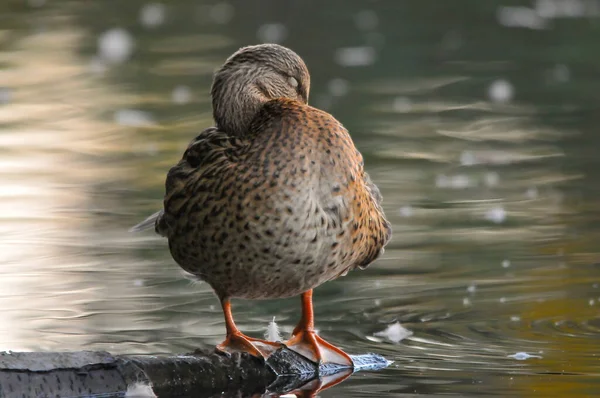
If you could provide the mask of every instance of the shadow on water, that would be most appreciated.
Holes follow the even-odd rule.
[[[195,133],[212,123],[208,94],[212,70],[239,46],[260,41],[278,41],[299,51],[312,71],[311,103],[332,113],[347,126],[365,158],[367,170],[383,192],[385,209],[395,233],[384,257],[371,267],[321,287],[315,291],[317,326],[324,337],[353,353],[377,352],[396,362],[383,372],[358,374],[321,396],[499,395],[590,396],[600,388],[598,342],[600,338],[600,275],[598,242],[598,89],[599,2],[546,0],[516,8],[499,1],[349,2],[314,5],[297,2],[213,2],[183,1],[163,6],[140,1],[84,2],[66,1],[3,2],[0,8],[5,20],[0,36],[0,348],[16,350],[94,349],[120,353],[173,353],[213,346],[221,340],[224,328],[219,307],[208,286],[185,281],[169,255],[165,242],[156,236],[127,234],[128,227],[160,207],[165,174]],[[283,334],[290,334],[299,314],[299,301],[292,299],[262,302],[233,302],[237,321],[244,331],[259,337],[275,315]]]

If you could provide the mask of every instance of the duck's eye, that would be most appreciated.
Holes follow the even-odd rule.
[[[292,77],[289,77],[288,80],[289,83],[292,87],[297,88],[299,84],[296,78]]]

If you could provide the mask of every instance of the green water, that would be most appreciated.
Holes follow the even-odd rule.
[[[326,397],[441,395],[476,396],[596,396],[600,388],[600,253],[598,152],[600,4],[596,1],[446,1],[224,2],[172,1],[156,17],[143,1],[8,1],[0,5],[0,350],[108,350],[114,353],[176,353],[214,345],[223,339],[224,325],[218,303],[207,285],[188,282],[169,255],[166,242],[151,234],[129,234],[128,228],[160,207],[166,171],[177,161],[191,137],[212,123],[208,93],[213,69],[240,46],[274,38],[302,54],[312,73],[311,103],[332,113],[345,124],[365,157],[367,169],[384,194],[384,207],[395,232],[383,258],[363,272],[355,272],[315,290],[316,323],[323,337],[353,353],[378,352],[396,362],[383,372],[359,374],[320,395]],[[261,336],[274,315],[284,334],[290,333],[299,315],[299,299],[258,302],[234,301],[234,312],[240,328],[252,335]],[[124,62],[104,66],[96,56],[103,33],[119,28],[128,33],[118,39]],[[380,333],[398,322],[413,334],[396,343]]]

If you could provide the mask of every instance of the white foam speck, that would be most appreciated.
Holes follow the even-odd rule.
[[[507,356],[510,358],[512,358],[518,360],[526,360],[532,358],[542,358],[541,356],[537,355],[532,355],[525,352],[517,352],[517,353],[510,355]]]
[[[507,302],[505,301],[507,301],[505,297],[501,297],[499,300],[499,302],[503,304]]]
[[[500,24],[507,27],[513,27],[535,29],[543,29],[546,25],[546,20],[540,16],[534,9],[526,7],[522,7],[500,6],[497,12],[497,19]]]
[[[144,280],[140,279],[136,279],[133,281],[133,285],[136,287],[140,287],[144,285]]]
[[[119,28],[113,28],[101,34],[98,39],[98,55],[105,61],[111,63],[121,63],[125,61],[130,57],[134,47],[134,40],[130,34],[126,30]]]
[[[493,222],[497,224],[503,223],[506,219],[506,212],[503,207],[496,207],[487,211],[484,217],[487,220]]]
[[[335,51],[334,57],[336,62],[340,65],[347,67],[352,67],[365,66],[372,65],[375,61],[376,56],[376,52],[373,47],[365,46],[360,47],[350,47],[340,48]]]
[[[595,304],[595,300],[594,299],[590,299],[589,301],[589,305],[592,306]]]
[[[282,338],[280,334],[279,328],[275,321],[275,317],[273,317],[272,321],[269,323],[265,332],[265,339],[269,341],[282,341]]]
[[[468,307],[471,306],[471,301],[468,297],[464,297],[463,300],[463,305],[464,307]]]
[[[257,34],[257,38],[264,43],[280,43],[286,39],[288,33],[286,26],[281,23],[268,23],[270,24],[265,24],[259,27]]]
[[[512,84],[508,81],[503,79],[499,79],[491,83],[488,89],[488,95],[491,100],[495,102],[502,103],[506,103],[511,101],[514,95],[514,88]]]
[[[411,206],[407,205],[406,206],[402,206],[399,210],[399,214],[403,217],[411,217],[413,213],[413,210]]]
[[[502,267],[505,268],[509,268],[511,265],[511,261],[506,259],[502,261]]]
[[[535,187],[530,187],[526,192],[526,196],[530,199],[534,199],[538,197],[538,189]]]
[[[339,97],[343,96],[347,94],[349,90],[349,85],[347,80],[339,78],[336,78],[329,81],[328,86],[329,91],[332,96]]]
[[[377,27],[379,23],[379,19],[375,11],[371,10],[362,10],[357,13],[355,17],[355,22],[358,29],[365,31],[373,30]]]
[[[231,21],[233,17],[235,11],[234,7],[230,4],[226,2],[220,2],[211,7],[209,13],[209,17],[215,22],[219,24],[225,24]]]
[[[441,188],[464,189],[470,187],[473,183],[468,175],[464,175],[460,174],[460,175],[451,176],[441,175],[437,176],[436,181],[436,187]]]
[[[142,383],[135,383],[128,386],[125,396],[127,398],[132,398],[137,397],[142,398],[147,398],[156,397],[152,389],[151,385]]]
[[[173,89],[172,96],[172,101],[177,104],[186,104],[190,102],[192,96],[191,89],[187,86],[183,85],[179,85]]]
[[[380,306],[381,304],[381,300],[379,299],[375,299],[374,301],[374,305],[376,306]]]
[[[405,328],[398,322],[390,325],[384,330],[379,332],[374,333],[374,336],[387,338],[389,340],[395,343],[397,343],[413,334],[413,332]]]
[[[522,319],[518,316],[511,316],[510,319],[513,322],[518,322]]]
[[[150,113],[138,110],[130,109],[122,109],[115,112],[114,119],[116,123],[124,126],[141,127],[147,127],[155,125],[155,123]]]
[[[477,288],[475,284],[473,283],[467,287],[467,292],[468,292],[472,294],[474,294],[475,293]]]
[[[165,8],[164,4],[160,3],[149,3],[144,5],[140,11],[140,21],[145,27],[149,28],[153,28],[159,26],[163,24],[165,20]]]
[[[410,112],[412,108],[412,104],[411,100],[407,97],[398,97],[394,98],[392,106],[394,111],[397,112],[402,113],[406,113]]]

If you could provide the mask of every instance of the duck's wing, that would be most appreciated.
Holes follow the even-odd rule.
[[[190,200],[196,197],[196,191],[204,180],[214,177],[223,163],[235,157],[240,147],[240,141],[219,130],[215,127],[211,127],[202,132],[190,142],[180,161],[168,171],[165,185],[166,189],[163,208],[129,230],[133,232],[140,231],[154,227],[156,232],[162,236],[169,237],[178,219]]]
[[[385,216],[381,205],[382,199],[381,193],[364,170],[363,157],[356,148],[347,130],[330,114],[295,101],[278,99],[267,103],[251,126],[251,131],[255,133],[254,145],[262,149],[256,152],[261,155],[256,161],[277,167],[277,171],[290,183],[299,197],[305,196],[304,201],[314,203],[303,225],[304,233],[318,237],[328,235],[323,241],[332,242],[329,250],[336,253],[340,260],[348,265],[348,269],[365,268],[380,255],[391,236],[391,227]],[[282,161],[274,161],[270,155],[277,152]],[[300,206],[297,200],[293,205]]]

